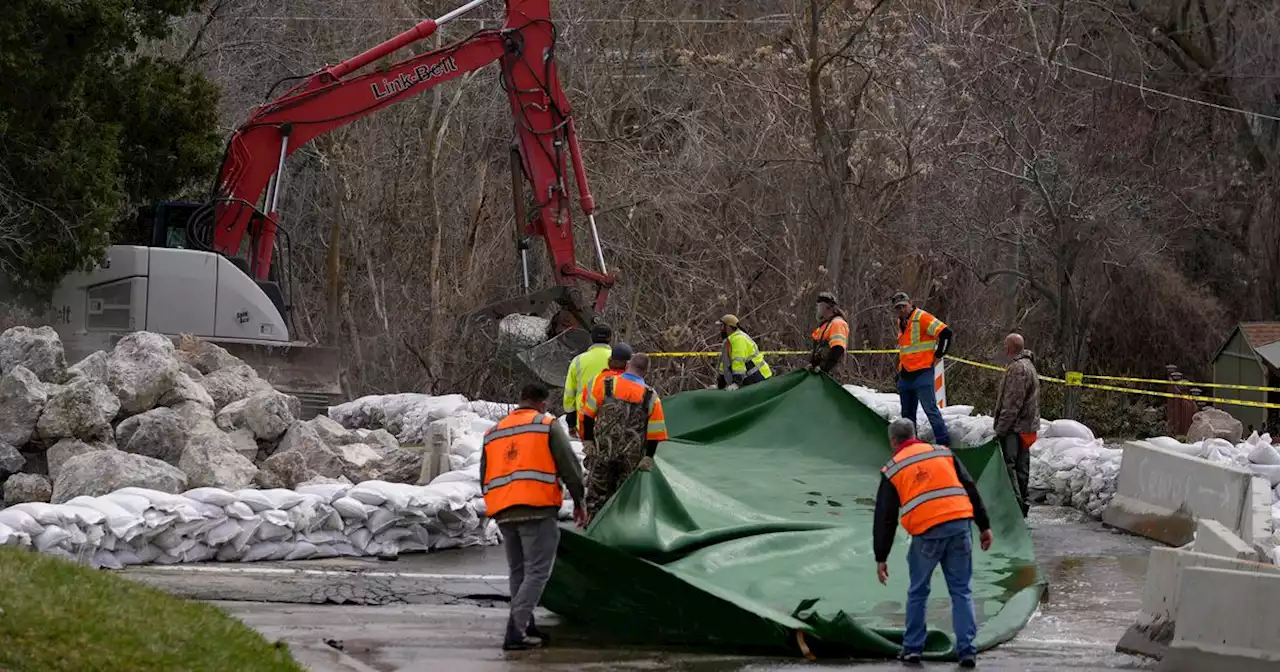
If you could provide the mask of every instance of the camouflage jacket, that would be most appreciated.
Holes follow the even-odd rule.
[[[997,436],[1019,433],[1031,433],[1038,432],[1040,423],[1039,404],[1039,384],[1036,369],[1033,362],[1033,352],[1024,349],[1007,367],[1001,382],[994,422],[994,430]]]

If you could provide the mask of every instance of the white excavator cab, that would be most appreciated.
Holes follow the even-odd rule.
[[[186,333],[221,346],[255,368],[259,374],[279,390],[300,397],[308,419],[339,399],[340,390],[337,351],[291,340],[286,295],[275,280],[254,281],[244,262],[205,249],[190,236],[189,221],[199,216],[200,204],[166,203],[155,206],[147,215],[151,222],[148,245],[118,245],[110,247],[105,260],[92,270],[68,275],[53,293],[50,321],[61,338],[68,360],[74,362],[98,350],[110,350],[123,334],[145,330],[176,338]]]

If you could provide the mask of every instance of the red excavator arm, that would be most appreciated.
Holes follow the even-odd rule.
[[[571,108],[561,88],[554,58],[557,32],[550,19],[550,0],[506,0],[506,21],[501,29],[484,29],[461,41],[360,75],[355,72],[433,34],[442,25],[488,1],[474,0],[440,18],[423,21],[409,30],[346,61],[317,72],[275,100],[257,108],[231,138],[216,187],[213,250],[232,257],[243,255],[247,236],[249,263],[254,279],[265,280],[269,273],[277,230],[279,193],[287,157],[317,136],[350,123],[394,103],[497,61],[500,65],[502,85],[509,98],[515,133],[513,146],[522,174],[531,187],[537,212],[532,222],[525,224],[519,179],[515,179],[517,223],[526,236],[540,236],[546,241],[553,266],[556,300],[567,306],[569,291],[579,280],[595,284],[594,313],[601,313],[614,278],[606,272],[592,212],[594,207],[583,165]],[[582,210],[590,219],[601,272],[590,271],[576,263],[566,169],[571,157]],[[244,205],[261,202],[265,217]]]

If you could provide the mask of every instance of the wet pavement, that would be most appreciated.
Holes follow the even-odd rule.
[[[506,567],[501,548],[483,548],[405,557],[398,561],[352,560],[208,567],[195,572],[156,570],[134,576],[148,582],[187,586],[178,593],[213,600],[271,639],[282,639],[310,653],[305,658],[317,672],[412,672],[434,670],[477,672],[516,670],[672,670],[694,672],[738,672],[813,669],[899,670],[901,665],[891,662],[827,661],[807,662],[791,659],[768,659],[683,650],[648,651],[606,646],[578,627],[559,622],[554,615],[543,612],[538,619],[553,633],[554,647],[536,652],[505,654],[499,648],[506,612],[499,596],[505,583]],[[1148,552],[1153,542],[1112,530],[1069,508],[1035,507],[1029,520],[1040,563],[1051,585],[1037,613],[1015,639],[980,656],[981,670],[1129,670],[1154,668],[1155,662],[1115,653],[1114,645],[1139,612]],[[316,649],[338,653],[325,639],[340,647],[343,662],[319,661]],[[414,581],[418,588],[406,598],[393,581]],[[212,581],[224,583],[214,591],[191,587]],[[272,600],[283,596],[294,604],[250,602],[244,600]],[[925,669],[955,669],[954,663],[925,665]],[[360,581],[345,579],[353,569],[365,575]],[[334,591],[331,587],[335,580],[349,588]]]

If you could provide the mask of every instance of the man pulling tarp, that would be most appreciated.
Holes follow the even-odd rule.
[[[582,433],[584,452],[589,462],[586,490],[586,504],[589,515],[595,516],[636,469],[646,470],[650,468],[658,443],[668,438],[661,400],[644,379],[649,367],[649,358],[642,353],[632,356],[624,374],[614,377],[598,377],[585,403]]]

